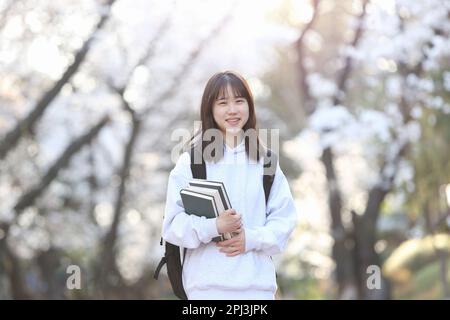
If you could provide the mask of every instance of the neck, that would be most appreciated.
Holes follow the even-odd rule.
[[[234,148],[241,143],[242,139],[242,135],[238,134],[225,133],[225,142],[230,148]]]

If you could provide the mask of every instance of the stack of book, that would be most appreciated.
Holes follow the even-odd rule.
[[[216,218],[225,210],[231,209],[231,205],[224,184],[221,182],[199,179],[194,179],[189,182],[189,186],[180,190],[180,194],[186,214],[193,214],[199,216],[203,216],[207,218]],[[230,233],[226,233],[212,239],[216,242],[230,239],[233,235]]]

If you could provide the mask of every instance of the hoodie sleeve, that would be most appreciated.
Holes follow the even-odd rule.
[[[287,180],[278,163],[273,184],[270,193],[266,209],[267,215],[265,225],[260,227],[245,228],[245,251],[253,250],[260,251],[268,255],[273,255],[283,252],[289,237],[296,225],[297,221],[297,213]]]
[[[192,173],[190,167],[190,156],[188,152],[184,152],[177,161],[176,165],[169,174],[165,210],[163,222],[163,228],[162,235],[165,241],[186,248],[194,249],[198,247],[203,243],[208,243],[215,237],[219,236],[216,224],[216,218],[210,219],[187,214],[184,210],[180,194],[181,189],[187,187],[189,182],[192,178]]]

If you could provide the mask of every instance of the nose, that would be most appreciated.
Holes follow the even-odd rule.
[[[234,102],[230,102],[229,105],[227,112],[230,114],[235,114],[237,111],[236,104]]]

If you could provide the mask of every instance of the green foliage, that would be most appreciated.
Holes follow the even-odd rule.
[[[410,282],[403,284],[405,285],[394,287],[394,299],[443,299],[442,287],[440,280],[440,268],[439,261],[435,261],[426,265],[413,275]],[[447,277],[447,282],[450,283],[450,273]]]
[[[325,291],[322,287],[321,280],[311,276],[307,276],[300,278],[280,277],[279,275],[277,281],[278,279],[279,290],[283,299],[308,300],[327,299]]]
[[[442,192],[442,187],[450,183],[450,140],[450,114],[446,114],[443,110],[438,110],[425,106],[420,122],[422,130],[420,141],[414,147],[410,156],[410,160],[414,168],[415,173],[414,180],[415,190],[411,191],[406,191],[407,199],[407,206],[413,217],[418,217],[426,209],[431,216],[441,213],[446,208],[445,197]],[[434,82],[436,89],[436,94],[443,98],[443,102],[450,104],[450,94],[443,87],[442,78],[443,72],[433,76]]]
[[[450,235],[444,234],[439,234],[434,236],[428,236],[422,239],[416,239],[408,240],[397,248],[386,261],[383,268],[384,274],[390,279],[393,284],[394,299],[437,299],[443,297],[442,288],[440,281],[440,264],[438,255],[436,249],[442,250],[447,252],[447,256],[450,256]],[[450,273],[447,273],[448,283],[450,283]]]

